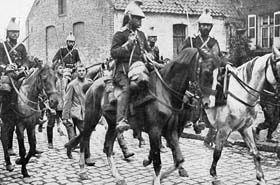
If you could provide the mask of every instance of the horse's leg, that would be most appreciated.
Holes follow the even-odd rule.
[[[161,173],[161,166],[160,149],[160,143],[161,135],[159,130],[153,127],[149,133],[150,147],[151,153],[149,154],[153,155],[151,157],[153,161],[153,165],[155,173],[155,176],[153,180],[153,185],[160,185]]]
[[[162,179],[165,178],[173,172],[178,169],[181,169],[182,171],[182,164],[184,161],[184,160],[179,144],[179,140],[178,131],[175,129],[174,128],[171,132],[167,132],[167,137],[166,137],[168,144],[171,149],[173,155],[174,165],[173,167],[169,168],[166,172],[162,174]]]
[[[35,126],[32,126],[27,128],[27,132],[28,140],[30,148],[28,153],[25,159],[22,163],[22,172],[24,176],[25,177],[29,177],[26,167],[26,166],[31,158],[31,157],[35,155],[36,147],[36,139],[35,130]]]
[[[25,128],[23,124],[24,123],[20,123],[18,124],[17,125],[16,130],[18,142],[19,148],[20,160],[20,164],[21,162],[22,167],[21,171],[24,177],[30,177],[25,167],[27,165],[22,165],[25,163],[25,159],[26,151],[24,144],[24,132]]]
[[[116,120],[114,119],[109,119],[105,117],[108,124],[108,128],[106,133],[104,147],[103,152],[106,153],[107,159],[111,169],[113,175],[117,181],[117,184],[120,185],[125,185],[126,183],[123,177],[120,175],[115,163],[114,159],[112,155],[113,153],[113,149],[114,143],[116,139],[117,135],[116,129]]]
[[[243,138],[253,155],[255,165],[256,169],[256,177],[258,181],[258,184],[263,185],[267,184],[266,183],[264,178],[264,174],[262,170],[261,163],[261,158],[255,143],[253,131],[252,125],[251,127],[245,128],[244,128],[240,130],[239,131]]]
[[[221,128],[223,129],[219,129],[216,136],[216,141],[213,156],[213,161],[210,170],[210,175],[214,177],[215,178],[217,178],[216,167],[219,159],[220,159],[222,152],[223,147],[225,143],[231,132],[231,129],[229,128]]]
[[[84,180],[88,179],[87,170],[85,168],[86,158],[88,158],[90,157],[89,148],[90,137],[92,132],[94,129],[94,127],[87,128],[89,126],[85,125],[85,127],[86,129],[81,133],[80,134],[81,137],[80,142],[80,159],[79,161],[80,171],[79,175],[82,180]],[[95,165],[94,164],[93,161],[91,166]],[[87,153],[87,157],[86,155]]]
[[[10,124],[6,122],[4,122],[3,126],[2,124],[1,133],[1,140],[3,148],[5,161],[6,165],[6,169],[9,171],[13,171],[14,170],[14,166],[12,165],[10,160],[10,156],[8,152],[8,134],[7,130],[9,129]]]

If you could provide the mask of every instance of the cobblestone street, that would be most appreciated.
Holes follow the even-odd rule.
[[[74,159],[71,160],[66,157],[66,152],[63,146],[67,140],[67,136],[59,136],[54,128],[54,149],[47,149],[47,141],[45,129],[43,133],[37,133],[37,148],[45,152],[38,158],[32,158],[27,167],[32,178],[23,179],[20,170],[20,166],[17,166],[13,172],[5,171],[4,164],[3,150],[0,146],[0,158],[1,162],[0,171],[0,185],[31,184],[46,184],[50,185],[61,184],[78,184],[109,185],[115,184],[114,178],[112,177],[105,154],[102,152],[105,132],[104,127],[98,124],[97,131],[92,134],[91,141],[91,150],[92,156],[96,161],[95,167],[87,167],[91,179],[82,181],[78,177],[79,167],[78,162],[79,156],[77,151],[73,152]],[[209,174],[209,170],[212,160],[212,155],[213,151],[205,147],[201,141],[187,139],[181,138],[181,148],[185,157],[185,161],[184,166],[189,174],[189,178],[181,178],[176,171],[161,183],[164,185],[195,184],[211,184],[212,177]],[[235,146],[231,148],[228,147],[224,149],[221,159],[218,164],[217,172],[222,183],[227,185],[236,184],[256,184],[255,175],[255,171],[252,157],[248,153],[248,149]],[[125,135],[127,139],[129,149],[136,154],[130,161],[123,160],[123,156],[117,143],[115,145],[115,160],[120,172],[125,178],[128,185],[144,185],[152,183],[153,171],[152,165],[146,168],[142,166],[142,161],[148,154],[149,146],[146,144],[143,148],[138,148],[138,141],[132,138],[132,132],[128,131]],[[261,152],[263,160],[262,162],[266,180],[271,185],[280,185],[280,163],[275,154],[271,153]],[[172,155],[169,149],[167,153],[162,153],[163,171],[172,165]],[[15,151],[18,153],[16,138],[14,140]],[[147,135],[144,135],[147,143],[148,140]],[[12,158],[13,163],[18,156]]]

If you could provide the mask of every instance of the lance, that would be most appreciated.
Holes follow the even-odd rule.
[[[185,7],[186,6],[183,6],[180,2],[179,4],[176,0],[174,3],[182,8],[185,13],[186,13],[187,17],[188,26],[190,26],[190,23],[189,14]],[[193,42],[191,36],[190,39],[191,48],[193,48]]]
[[[4,41],[2,41],[3,46],[9,62],[9,64],[12,64],[12,60],[11,59],[8,51]]]

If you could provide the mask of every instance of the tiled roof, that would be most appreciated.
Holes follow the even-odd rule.
[[[231,0],[143,0],[142,10],[145,12],[158,13],[182,14],[186,14],[186,10],[187,11],[189,15],[200,15],[205,8],[207,8],[211,11],[211,15],[214,16],[237,17],[238,17],[238,14],[236,10],[231,2]],[[129,1],[130,0],[115,0],[113,4],[116,10],[125,10],[126,7]]]

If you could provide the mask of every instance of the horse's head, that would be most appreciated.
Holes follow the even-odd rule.
[[[215,105],[215,100],[216,86],[218,82],[218,75],[220,66],[224,65],[226,63],[221,58],[212,52],[202,49],[198,49],[200,57],[198,65],[197,77],[198,79],[198,84],[201,90],[202,102],[205,107],[214,107]]]
[[[37,79],[39,82],[38,89],[39,87],[41,91],[42,89],[48,97],[49,101],[49,104],[51,108],[56,108],[58,101],[57,92],[55,83],[56,81],[56,77],[55,73],[51,67],[46,64],[42,64],[42,66],[37,66],[39,67],[39,71]]]

